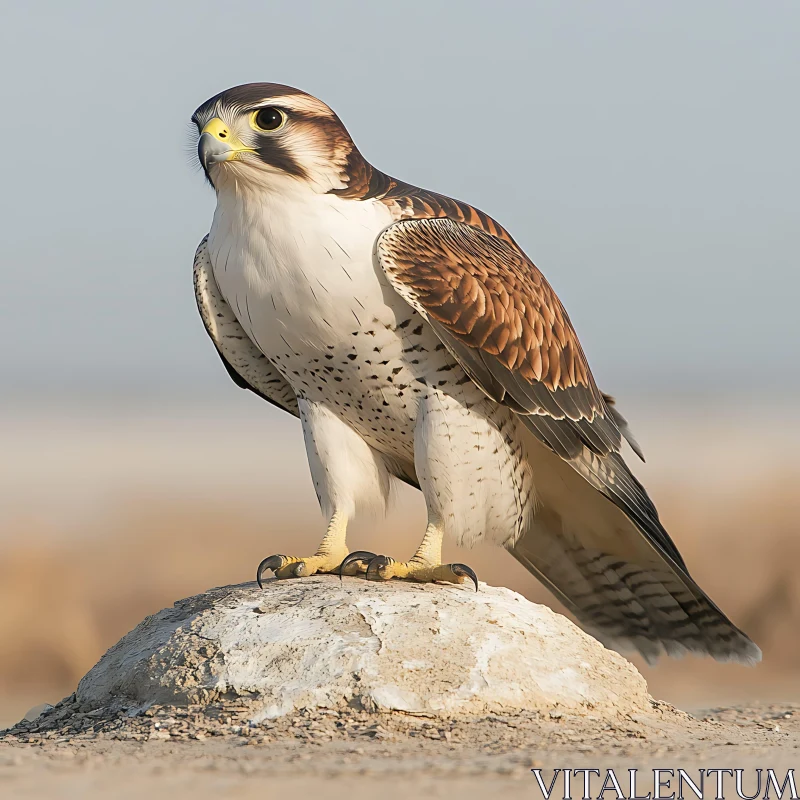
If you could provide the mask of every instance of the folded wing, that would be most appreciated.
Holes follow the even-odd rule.
[[[207,237],[201,241],[195,255],[193,270],[195,297],[205,328],[230,376],[240,388],[248,389],[272,404],[294,415],[299,415],[296,397],[290,385],[247,335],[217,286],[207,248]]]
[[[678,550],[661,523],[652,502],[619,453],[623,436],[639,451],[612,399],[598,391],[577,336],[563,307],[545,278],[514,242],[473,225],[440,217],[402,220],[389,226],[376,242],[376,258],[392,286],[428,322],[470,377],[489,397],[515,411],[534,440],[537,506],[530,529],[508,547],[512,554],[551,589],[579,619],[612,646],[636,648],[651,661],[664,649],[673,655],[689,649],[723,660],[757,661],[761,652],[713,603],[693,581]]]

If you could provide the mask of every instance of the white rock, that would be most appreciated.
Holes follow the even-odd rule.
[[[267,582],[263,591],[253,584],[220,588],[184,600],[148,618],[110,649],[78,685],[77,699],[93,708],[123,701],[139,705],[205,703],[242,696],[257,701],[256,720],[277,717],[298,708],[330,708],[355,707],[451,715],[500,711],[556,709],[612,716],[650,709],[645,679],[622,656],[608,650],[563,617],[507,589],[485,586],[477,593],[468,586],[428,585],[405,582],[373,583],[359,578],[318,577]]]

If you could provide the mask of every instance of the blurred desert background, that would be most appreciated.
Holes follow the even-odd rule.
[[[0,61],[4,76],[3,175],[0,214],[0,725],[15,722],[30,706],[64,697],[104,651],[148,614],[210,586],[252,580],[259,559],[274,552],[311,552],[323,532],[297,422],[232,385],[201,328],[191,288],[191,255],[209,227],[215,199],[197,166],[189,120],[199,103],[230,86],[255,80],[289,83],[325,99],[343,119],[365,157],[391,175],[471,202],[501,221],[544,272],[569,310],[602,390],[615,394],[649,461],[635,466],[699,583],[764,650],[764,663],[754,669],[689,658],[643,669],[654,695],[689,708],[746,700],[795,699],[800,695],[800,594],[798,364],[800,105],[799,3],[674,0],[670,3],[539,1],[530,3],[422,0],[393,3],[235,0],[224,12],[216,2],[12,2],[4,8]],[[403,488],[386,521],[360,520],[349,545],[406,557],[419,541],[424,520],[421,496]],[[553,599],[504,552],[487,549],[458,554],[450,544],[446,556],[473,564],[481,578],[553,605]]]
[[[299,423],[231,385],[212,402],[148,400],[66,404],[57,410],[33,403],[4,409],[2,427],[0,574],[0,710],[0,724],[13,722],[32,705],[64,697],[107,648],[141,619],[180,598],[213,586],[252,580],[259,559],[274,552],[313,553],[323,528],[308,474]],[[795,572],[800,555],[797,453],[800,428],[776,424],[791,417],[792,406],[765,408],[760,403],[729,405],[716,398],[654,398],[634,395],[620,398],[649,460],[635,469],[658,503],[668,526],[700,584],[764,650],[764,662],[755,669],[690,658],[642,668],[654,695],[686,707],[749,700],[787,700],[800,697],[800,647],[796,634],[800,621],[800,589]],[[424,528],[424,507],[419,493],[401,486],[386,521],[364,519],[354,526],[350,548],[369,548],[403,557],[412,552]],[[511,587],[531,599],[558,607],[548,593],[505,552],[487,547],[460,552],[451,543],[445,558],[472,564],[482,580]]]

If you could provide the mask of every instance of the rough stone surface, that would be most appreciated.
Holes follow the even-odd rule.
[[[357,578],[318,576],[299,580],[269,581],[263,591],[253,584],[218,588],[180,602],[146,619],[110,649],[78,685],[76,701],[86,710],[123,702],[136,705],[202,705],[244,697],[258,709],[254,720],[275,718],[302,708],[385,710],[448,716],[487,712],[558,711],[614,717],[651,708],[645,680],[623,657],[605,648],[565,618],[506,589],[482,585],[478,594],[466,586],[424,585],[404,582],[374,583]]]

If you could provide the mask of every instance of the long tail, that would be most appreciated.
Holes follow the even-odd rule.
[[[597,482],[597,457],[587,454],[586,463],[571,465],[530,436],[529,447],[537,498],[537,509],[529,529],[508,548],[513,556],[544,583],[592,634],[608,646],[621,651],[635,649],[651,664],[664,652],[675,657],[688,651],[709,655],[718,660],[753,664],[761,660],[761,650],[727,618],[690,576],[681,557],[664,530],[646,494],[619,456],[601,467],[603,481],[622,479],[641,492],[651,512],[645,526],[613,501]]]

